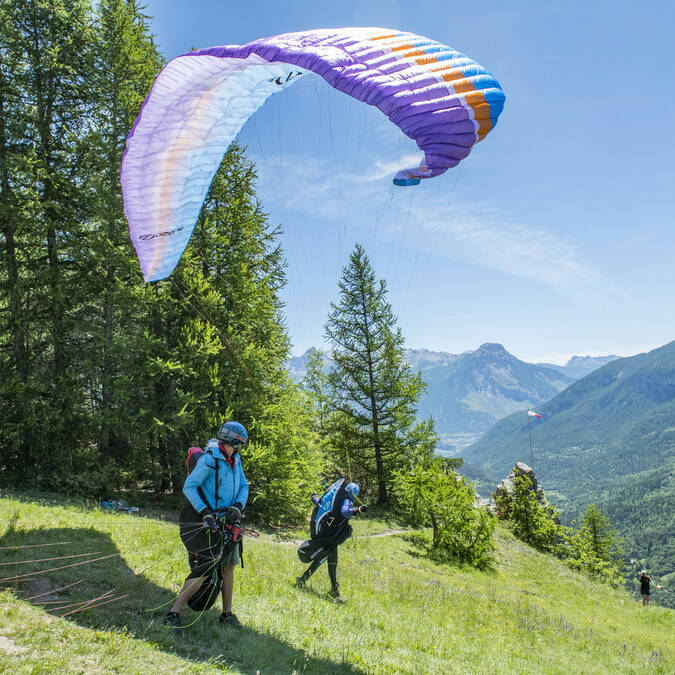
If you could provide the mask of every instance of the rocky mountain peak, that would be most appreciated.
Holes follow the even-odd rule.
[[[480,357],[485,357],[503,359],[508,358],[511,356],[501,344],[497,343],[483,343],[474,353],[474,355]]]
[[[587,355],[585,356],[574,356],[569,359],[566,366],[572,368],[582,368],[592,370],[596,369],[601,366],[620,357],[616,355],[598,356],[595,357]]]

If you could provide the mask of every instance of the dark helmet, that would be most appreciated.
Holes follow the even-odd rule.
[[[224,443],[231,445],[236,451],[240,450],[246,443],[248,439],[248,434],[246,429],[242,424],[235,421],[229,421],[222,425],[218,433],[218,439]]]

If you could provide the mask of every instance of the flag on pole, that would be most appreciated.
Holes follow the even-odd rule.
[[[542,415],[530,410],[528,410],[528,416],[531,417],[542,418]]]

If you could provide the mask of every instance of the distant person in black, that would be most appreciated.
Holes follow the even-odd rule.
[[[642,570],[640,578],[641,590],[642,602],[643,606],[647,606],[649,604],[650,588],[650,577],[647,575],[646,570]]]
[[[642,600],[643,606],[647,606],[649,604],[650,590],[650,577],[647,575],[646,570],[642,570],[640,578]],[[658,590],[662,590],[665,588],[661,585],[657,585],[656,587]]]

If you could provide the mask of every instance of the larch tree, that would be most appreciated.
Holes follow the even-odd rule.
[[[246,467],[252,486],[251,509],[269,520],[303,512],[311,478],[322,470],[324,457],[312,426],[306,397],[283,368],[289,349],[280,291],[285,283],[285,261],[277,227],[271,226],[255,194],[255,170],[240,147],[231,146],[212,184],[185,254],[170,279],[144,284],[124,219],[119,173],[127,135],[163,61],[156,49],[139,0],[14,0],[0,3],[0,481],[15,485],[31,485],[93,496],[108,495],[119,487],[179,493],[184,477],[187,446],[205,443],[227,416],[239,419],[251,430]]]
[[[330,393],[328,379],[328,375],[326,371],[326,361],[322,352],[316,349],[311,349],[307,356],[307,362],[302,384],[309,397],[312,410],[316,423],[317,432],[323,437],[327,432],[330,409]]]
[[[436,439],[432,420],[420,423],[416,421],[417,403],[425,386],[419,374],[414,374],[404,356],[404,339],[388,300],[385,280],[376,280],[374,270],[363,248],[357,244],[338,284],[340,300],[332,304],[324,333],[332,348],[334,361],[329,373],[333,413],[332,418],[333,442],[341,452],[346,468],[367,485],[373,483],[378,503],[387,503],[392,472],[400,466],[432,455]]]
[[[149,444],[154,448],[161,466],[161,475],[169,477],[174,492],[183,485],[178,480],[188,445],[202,445],[227,417],[241,421],[249,431],[250,444],[244,452],[247,477],[251,485],[250,511],[272,522],[284,514],[300,516],[307,494],[316,489],[311,483],[322,468],[323,458],[302,393],[292,382],[284,367],[290,345],[283,318],[280,290],[285,283],[285,260],[279,244],[279,229],[270,224],[255,195],[256,170],[238,145],[231,145],[213,181],[188,246],[170,280],[155,283],[153,304],[156,320],[149,339],[146,389],[147,420],[152,434]]]
[[[572,567],[604,582],[617,586],[624,582],[621,570],[623,559],[623,543],[607,517],[597,505],[591,503],[586,508],[579,521],[575,523],[576,527],[568,528],[565,533],[565,551],[568,563]]]
[[[135,463],[133,444],[140,431],[134,421],[135,412],[128,404],[139,379],[136,375],[142,366],[138,356],[143,346],[143,332],[149,312],[143,297],[139,272],[124,213],[119,179],[126,138],[156,75],[163,65],[163,60],[154,45],[148,22],[136,0],[100,0],[96,15],[93,72],[90,83],[93,106],[91,113],[91,129],[87,139],[88,152],[86,158],[88,201],[89,205],[89,294],[86,311],[81,320],[92,336],[86,351],[89,363],[87,368],[92,416],[97,420],[96,445],[103,463],[123,464],[128,459]]]

